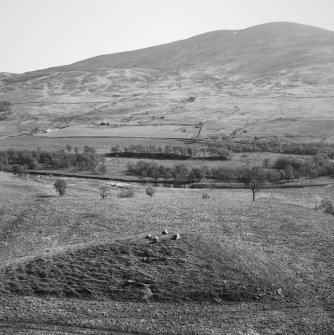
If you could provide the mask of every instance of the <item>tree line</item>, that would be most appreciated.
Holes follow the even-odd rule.
[[[135,175],[141,178],[152,178],[156,183],[160,179],[166,182],[171,180],[178,181],[199,181],[204,178],[207,174],[207,167],[197,168],[199,167],[194,167],[190,168],[183,164],[176,164],[171,167],[163,165],[160,165],[154,162],[146,161],[139,161],[135,162],[129,162],[127,165],[127,170],[129,174]]]
[[[248,167],[216,167],[210,168],[206,166],[200,167],[190,167],[184,164],[176,164],[172,166],[167,166],[148,161],[128,162],[127,169],[128,173],[143,178],[150,178],[157,182],[160,180],[165,182],[170,181],[202,181],[203,177],[225,182],[244,182],[252,169]],[[334,176],[334,162],[330,160],[328,156],[324,154],[306,158],[286,157],[280,157],[272,164],[265,163],[265,167],[258,167],[264,180],[271,182],[288,181],[305,177],[310,178],[314,178],[322,176]]]
[[[200,148],[196,147],[183,146],[167,145],[152,145],[132,144],[128,146],[124,146],[116,145],[111,147],[111,151],[110,156],[129,157],[149,158],[160,159],[185,159],[198,159],[196,158],[205,159],[228,160],[232,159],[233,152],[219,145],[219,146],[212,144]]]
[[[81,152],[77,147],[73,148],[67,144],[66,149],[62,149],[57,151],[51,152],[39,149],[33,151],[8,149],[4,151],[0,151],[0,170],[11,171],[16,174],[24,174],[27,169],[35,170],[38,169],[62,169],[73,168],[78,171],[90,171],[96,173],[106,173],[107,171],[105,164],[105,158],[102,156],[97,154],[95,149],[86,145]]]
[[[232,140],[220,137],[213,137],[213,138],[205,140],[200,148],[187,146],[163,145],[151,145],[133,144],[126,146],[115,145],[110,148],[111,151],[109,155],[113,157],[132,157],[156,159],[196,159],[219,160],[229,160],[233,157],[233,153],[252,152],[267,152],[309,156],[313,156],[321,154],[325,154],[332,159],[334,158],[334,144],[319,142],[295,143],[284,143],[276,139],[269,140],[263,139]]]
[[[278,139],[264,139],[256,138],[252,139],[236,140],[232,140],[221,137],[214,137],[206,141],[206,145],[210,145],[210,142],[216,143],[216,145],[236,153],[249,152],[267,152],[287,154],[302,155],[307,155],[312,156],[320,154],[326,154],[330,158],[334,158],[334,144],[328,143],[322,141],[314,142],[292,143],[294,142],[286,143],[283,142]]]

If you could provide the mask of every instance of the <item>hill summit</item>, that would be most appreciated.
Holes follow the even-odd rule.
[[[202,34],[188,39],[166,44],[133,51],[98,56],[69,65],[48,69],[56,72],[63,71],[89,71],[101,69],[128,68],[147,68],[163,70],[179,70],[200,68],[204,66],[225,66],[236,71],[247,72],[259,74],[305,65],[334,62],[334,32],[299,24],[284,22],[277,22],[264,24],[241,30],[220,30]]]

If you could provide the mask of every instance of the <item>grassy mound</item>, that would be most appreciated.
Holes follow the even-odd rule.
[[[280,299],[289,296],[289,281],[283,272],[278,270],[271,264],[232,243],[218,243],[214,239],[193,235],[189,235],[177,241],[171,240],[170,236],[165,237],[158,243],[154,244],[147,240],[129,240],[117,241],[107,244],[90,246],[86,248],[13,265],[0,270],[0,288],[2,292],[21,295],[54,296],[72,298],[109,299],[127,301],[151,301],[168,302],[191,301],[243,301]]]

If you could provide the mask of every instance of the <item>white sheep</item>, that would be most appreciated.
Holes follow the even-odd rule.
[[[154,236],[152,239],[152,243],[159,243],[159,237],[158,236]]]
[[[179,240],[181,237],[179,233],[175,234],[174,234],[172,238],[172,240]]]

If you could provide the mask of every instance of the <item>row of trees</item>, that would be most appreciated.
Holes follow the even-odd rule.
[[[324,153],[328,155],[330,158],[334,158],[334,144],[326,143],[321,141],[317,142],[293,143],[283,143],[278,139],[270,139],[272,140],[253,138],[255,139],[236,140],[232,140],[225,138],[220,137],[216,137],[212,139],[207,141],[207,146],[210,142],[214,142],[218,146],[220,146],[228,150],[239,153],[246,152],[268,152],[288,154],[303,155],[308,155],[312,156]]]
[[[270,165],[267,160],[264,161],[264,165],[262,169],[266,179],[271,182],[277,182],[283,180],[289,181],[295,179],[299,179],[303,177],[310,178],[314,178],[324,176],[334,176],[334,163],[325,153],[311,157],[303,158],[288,156],[281,156]],[[209,177],[213,178],[217,180],[229,182],[234,181],[238,182],[244,179],[244,172],[250,169],[248,168],[237,168],[217,167],[209,170]]]
[[[319,154],[312,157],[302,158],[294,157],[290,156],[286,156],[278,158],[274,163],[272,167],[277,170],[285,170],[291,179],[303,177],[314,178],[324,176],[334,176],[334,162],[325,154]]]
[[[106,173],[107,171],[105,164],[105,158],[102,156],[97,154],[95,149],[86,145],[81,152],[78,148],[74,148],[72,153],[72,147],[66,145],[66,150],[63,149],[55,152],[44,151],[40,149],[33,151],[9,149],[5,151],[0,151],[0,170],[13,170],[14,173],[20,174],[19,167],[22,169],[38,169],[45,168],[49,169],[72,168],[79,171],[84,171],[84,170],[93,172]]]
[[[166,167],[162,165],[159,165],[153,162],[139,161],[134,164],[129,162],[128,166],[128,173],[135,174],[141,177],[148,177],[152,178],[157,182],[159,178],[162,178],[165,182],[171,179],[177,180],[200,181],[202,178],[212,176],[215,172],[206,167],[196,168],[189,168],[183,164],[175,165],[171,167]],[[244,168],[238,170],[238,174],[233,176],[238,181],[244,183],[244,185],[252,191],[253,197],[253,201],[255,201],[255,195],[257,191],[263,187],[268,179],[266,174],[261,168],[257,168],[248,169]]]
[[[181,181],[198,182],[205,178],[213,179],[225,182],[235,182],[242,183],[247,177],[252,169],[243,167],[237,168],[217,167],[213,168],[203,167],[189,167],[183,164],[178,164],[168,167],[153,162],[143,161],[139,161],[135,163],[129,163],[127,167],[127,173],[138,176],[141,178],[152,178],[156,183],[160,180],[166,182],[173,180],[176,181]],[[288,167],[286,170],[264,169],[260,169],[263,176],[266,181],[275,182],[282,180],[289,180],[293,179]]]
[[[207,172],[207,168],[195,168],[197,167],[189,168],[183,164],[177,164],[171,167],[167,167],[163,165],[159,165],[155,162],[143,161],[138,161],[135,163],[129,162],[127,166],[128,173],[138,176],[142,178],[152,178],[156,183],[160,178],[165,182],[170,180],[185,181],[199,181],[204,178]]]
[[[127,169],[128,173],[144,178],[151,178],[156,182],[160,180],[167,181],[171,180],[194,181],[199,181],[205,177],[225,182],[244,182],[252,169],[245,167],[239,167],[235,168],[227,167],[217,167],[211,168],[205,167],[189,167],[183,164],[178,164],[171,166],[160,165],[154,162],[146,161],[137,161],[136,163],[132,162],[128,163]],[[318,155],[313,157],[304,159],[293,157],[280,157],[273,163],[272,167],[258,168],[266,181],[273,182],[278,182],[284,180],[288,181],[304,177],[313,178],[321,176],[334,176],[334,163],[325,155]]]
[[[167,146],[134,144],[127,146],[116,145],[111,147],[111,155],[113,156],[150,158],[173,159],[183,159],[194,158],[224,160],[230,160],[235,152],[268,152],[288,154],[313,156],[321,154],[325,154],[330,158],[334,159],[334,145],[322,142],[298,143],[283,143],[278,140],[255,139],[251,140],[239,140],[237,141],[224,138],[215,138],[206,140],[201,148],[195,147],[165,145]]]
[[[116,156],[117,155],[123,157],[133,157],[169,159],[177,159],[202,158],[224,160],[230,160],[233,154],[232,151],[228,150],[220,145],[216,145],[215,142],[210,141],[206,147],[199,148],[195,147],[191,147],[167,145],[163,146],[155,145],[145,145],[139,144],[137,145],[133,144],[128,146],[124,146],[116,145],[111,147],[111,156]]]

